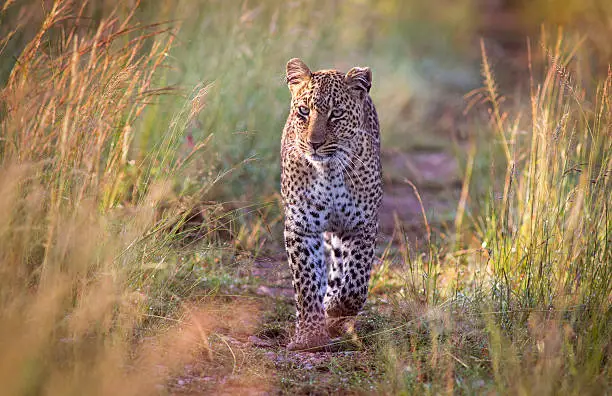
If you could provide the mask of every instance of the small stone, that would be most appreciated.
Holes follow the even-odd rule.
[[[481,388],[485,386],[485,381],[481,379],[473,381],[472,386],[472,387],[476,389],[477,388]]]
[[[253,335],[248,337],[248,341],[254,346],[259,347],[271,347],[274,345],[271,341],[260,338],[256,336]]]

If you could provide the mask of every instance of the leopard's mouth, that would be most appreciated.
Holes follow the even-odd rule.
[[[308,153],[307,156],[309,159],[318,162],[322,162],[320,163],[328,162],[331,158],[332,160],[333,155],[323,155],[315,153]]]
[[[312,161],[321,162],[326,162],[330,160],[335,156],[337,151],[336,147],[330,146],[322,147],[316,150],[309,149],[306,153],[307,157]]]

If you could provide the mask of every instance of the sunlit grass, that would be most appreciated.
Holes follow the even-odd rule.
[[[486,49],[482,44],[484,88],[473,92],[489,110],[490,121],[484,131],[491,134],[476,145],[500,154],[506,171],[499,177],[492,165],[474,174],[469,170],[464,189],[473,204],[468,206],[472,227],[459,220],[454,224],[464,225],[459,235],[466,249],[446,253],[438,246],[426,256],[410,257],[410,246],[404,243],[399,247],[401,270],[392,271],[384,263],[374,275],[374,293],[385,281],[400,292],[384,294],[393,301],[388,329],[394,334],[382,348],[390,376],[389,391],[460,393],[496,391],[505,394],[595,394],[609,387],[612,331],[610,326],[612,293],[612,220],[609,209],[612,186],[612,142],[610,136],[612,121],[612,73],[605,74],[594,87],[586,88],[573,79],[571,67],[572,42],[559,35],[551,50],[544,50],[544,75],[540,77],[530,62],[531,86],[528,106],[516,105],[524,113],[507,111],[494,79]]]
[[[178,173],[182,161],[177,162],[177,136],[183,133],[182,125],[196,114],[179,115],[157,148],[139,156],[132,147],[137,121],[151,99],[168,91],[155,85],[153,79],[163,62],[172,40],[167,26],[134,26],[130,20],[111,17],[101,20],[97,29],[84,33],[75,28],[63,32],[62,40],[47,48],[47,40],[71,12],[68,2],[57,1],[48,11],[41,29],[23,49],[0,93],[2,109],[0,153],[1,157],[0,184],[3,219],[0,229],[0,316],[3,324],[0,334],[0,381],[6,394],[80,394],[86,387],[91,394],[149,394],[165,384],[167,376],[179,365],[207,348],[212,319],[187,315],[182,326],[170,326],[142,343],[137,336],[149,332],[143,326],[151,315],[149,309],[156,296],[155,286],[167,286],[181,266],[175,263],[169,272],[164,261],[172,258],[171,239],[164,230],[182,222],[180,207],[160,213],[157,206],[173,196],[173,179]],[[200,111],[195,104],[191,112]]]
[[[496,324],[489,330],[500,334],[491,347],[494,372],[501,390],[516,392],[539,390],[554,393],[594,392],[606,383],[609,374],[610,330],[610,300],[612,296],[612,247],[609,242],[612,225],[609,209],[612,186],[612,142],[609,135],[612,122],[612,74],[603,77],[592,90],[583,90],[571,77],[569,54],[576,50],[560,35],[551,50],[546,52],[545,73],[540,83],[537,75],[532,76],[530,94],[530,116],[526,125],[526,136],[521,136],[519,121],[504,120],[498,111],[492,115],[499,134],[504,134],[510,139],[501,141],[510,155],[507,159],[507,169],[501,197],[489,203],[489,210],[481,215],[483,227],[481,237],[489,252],[491,276],[491,308],[498,312]],[[498,106],[499,101],[489,83],[487,93],[488,100]],[[521,346],[507,349],[503,343],[510,343]],[[483,63],[487,66],[488,60],[483,46]],[[485,79],[492,79],[485,66]]]

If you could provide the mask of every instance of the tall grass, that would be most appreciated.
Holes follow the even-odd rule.
[[[136,26],[129,15],[123,21],[112,14],[102,20],[94,31],[77,29],[77,24],[61,25],[75,16],[70,2],[58,0],[48,10],[41,27],[19,55],[7,81],[0,91],[0,205],[2,216],[0,231],[0,381],[4,394],[81,394],[86,388],[88,394],[149,394],[157,392],[175,367],[207,346],[205,317],[196,315],[177,331],[170,329],[143,342],[143,324],[150,316],[150,299],[164,272],[158,270],[169,252],[167,227],[181,221],[181,211],[171,210],[160,217],[159,203],[172,197],[172,180],[183,161],[175,162],[180,133],[199,109],[202,90],[185,115],[179,115],[155,150],[139,154],[132,145],[142,112],[158,96],[168,91],[155,85],[155,76],[163,65],[173,37],[164,25]]]
[[[547,35],[542,38],[542,64],[534,60],[529,48],[529,100],[508,104],[498,89],[485,45],[481,43],[484,86],[468,95],[487,109],[486,135],[474,144],[479,148],[468,161],[461,202],[468,209],[458,211],[457,216],[470,216],[473,225],[457,229],[459,251],[441,243],[429,248],[429,255],[415,256],[400,230],[399,258],[384,254],[383,263],[373,274],[373,293],[394,284],[401,290],[391,296],[391,322],[380,333],[378,350],[389,381],[381,388],[386,392],[540,394],[599,394],[610,388],[612,347],[612,218],[610,214],[612,191],[612,70],[599,79],[579,80],[573,71],[581,48],[561,33],[551,44]],[[393,276],[389,259],[400,263]],[[457,218],[455,224],[464,224],[464,218]],[[486,163],[485,169],[477,169],[479,163]],[[401,282],[384,280],[385,276]]]
[[[594,393],[603,386],[609,385],[612,330],[612,248],[611,244],[612,220],[610,213],[612,154],[612,74],[611,70],[591,89],[588,81],[576,81],[570,69],[576,66],[572,56],[577,49],[560,34],[546,54],[545,73],[539,84],[531,60],[529,65],[531,74],[529,120],[525,123],[497,110],[491,112],[491,123],[507,155],[505,180],[499,191],[491,191],[492,200],[480,221],[482,243],[488,250],[491,281],[491,306],[496,320],[489,323],[492,334],[490,349],[494,373],[500,390],[522,393]],[[501,106],[484,46],[482,50],[487,99],[494,110]]]

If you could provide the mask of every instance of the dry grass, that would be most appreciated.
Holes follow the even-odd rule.
[[[79,32],[76,28],[58,31],[58,26],[70,16],[70,3],[57,0],[48,12],[40,30],[24,48],[0,93],[2,139],[0,143],[0,184],[3,219],[0,229],[0,347],[0,381],[5,394],[81,394],[84,388],[91,394],[152,394],[163,388],[168,374],[207,347],[207,333],[212,331],[213,321],[199,316],[186,317],[184,326],[172,327],[145,340],[137,338],[147,317],[149,283],[139,277],[143,264],[160,255],[167,243],[162,224],[176,220],[156,216],[156,205],[171,196],[170,173],[156,174],[152,171],[160,160],[173,161],[179,125],[175,125],[157,151],[139,154],[132,149],[135,124],[151,99],[165,91],[154,86],[154,78],[172,42],[172,36],[164,26],[132,26],[129,18],[120,20],[112,16],[102,20],[94,32]],[[129,209],[110,211],[121,203]],[[59,40],[48,41],[58,33]]]
[[[612,249],[609,238],[612,227],[609,209],[612,186],[612,142],[610,138],[612,119],[612,75],[609,71],[592,90],[580,86],[569,78],[571,67],[576,67],[571,56],[578,50],[560,34],[548,54],[544,78],[536,85],[537,76],[532,76],[530,94],[530,120],[524,125],[526,136],[521,135],[522,122],[509,120],[503,115],[494,111],[492,116],[498,132],[509,137],[502,140],[505,151],[512,154],[508,159],[502,198],[493,202],[481,221],[484,226],[480,237],[489,249],[492,283],[491,308],[498,312],[496,325],[489,330],[499,333],[492,355],[494,372],[502,389],[510,392],[591,393],[607,386],[610,370],[610,302],[612,298]],[[488,100],[493,103],[498,102],[493,91],[488,90]],[[484,65],[489,64],[483,48]],[[515,347],[507,348],[508,341]]]
[[[610,389],[612,345],[612,309],[612,218],[609,213],[612,193],[612,74],[610,70],[593,84],[576,78],[572,70],[581,67],[574,55],[584,50],[562,33],[552,43],[546,35],[542,40],[544,64],[535,64],[529,51],[530,93],[527,107],[520,102],[508,106],[498,89],[485,45],[481,43],[484,87],[473,91],[468,98],[487,110],[483,132],[487,134],[473,144],[477,149],[470,154],[457,217],[455,221],[458,249],[445,242],[429,244],[428,254],[417,255],[400,226],[396,231],[397,250],[387,249],[373,275],[371,294],[384,301],[378,311],[383,314],[383,324],[373,334],[380,342],[374,349],[387,374],[379,391],[392,394],[403,393],[466,394],[495,392],[503,394],[599,394]],[[500,166],[485,160],[484,169],[476,169],[482,157],[503,162]]]
[[[593,89],[579,86],[571,77],[572,55],[578,50],[560,34],[548,55],[542,80],[532,73],[529,118],[503,111],[502,99],[495,84],[486,50],[482,44],[484,89],[472,92],[485,101],[490,119],[486,132],[492,133],[491,151],[504,158],[504,177],[498,178],[490,167],[475,180],[465,182],[462,196],[468,196],[468,185],[479,184],[471,196],[476,245],[451,255],[440,254],[424,260],[404,259],[406,271],[405,284],[411,290],[406,303],[399,299],[398,308],[411,321],[430,323],[420,351],[413,338],[419,331],[412,326],[407,336],[413,346],[410,351],[400,344],[392,355],[393,367],[409,365],[410,372],[401,376],[407,389],[423,389],[420,381],[428,384],[425,388],[444,393],[494,390],[506,394],[594,394],[609,388],[611,345],[612,258],[610,209],[612,157],[612,74],[610,70]],[[416,293],[430,307],[413,310]],[[438,330],[440,320],[451,324],[445,335]],[[451,360],[433,362],[441,349]],[[486,185],[484,201],[476,194]],[[475,375],[486,380],[476,387]],[[491,375],[494,387],[485,379]],[[425,377],[420,374],[423,367],[427,368]]]

